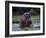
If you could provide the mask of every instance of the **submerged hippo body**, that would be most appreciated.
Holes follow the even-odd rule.
[[[28,19],[31,19],[29,18],[28,17],[29,16],[25,17],[27,16],[22,15],[21,18],[21,23],[20,21],[21,25],[21,28],[28,27],[30,27],[30,24],[32,24],[32,21]]]

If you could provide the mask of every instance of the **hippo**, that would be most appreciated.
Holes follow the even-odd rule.
[[[30,27],[31,23],[32,25],[31,14],[26,12],[26,13],[23,14],[25,15],[22,15],[20,20],[21,28]]]

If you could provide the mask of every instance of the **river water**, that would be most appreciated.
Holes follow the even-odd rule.
[[[39,21],[35,22],[33,20],[32,27],[31,27],[27,30],[40,30],[40,22]],[[22,31],[21,27],[20,29],[20,24],[18,23],[19,24],[13,23],[12,26],[12,31]],[[23,30],[24,30],[24,29],[23,28]]]

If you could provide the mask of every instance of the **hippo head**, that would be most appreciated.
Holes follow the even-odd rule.
[[[26,18],[30,18],[31,16],[32,15],[28,12],[25,12],[24,15]]]

